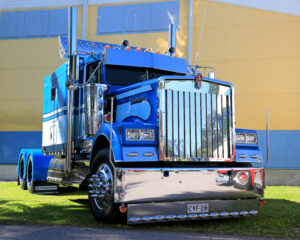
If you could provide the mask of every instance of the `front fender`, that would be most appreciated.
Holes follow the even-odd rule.
[[[113,125],[112,132],[112,150],[115,161],[116,162],[118,162],[123,161],[122,152],[122,147],[118,134],[118,126]],[[99,137],[104,136],[107,140],[109,144],[110,140],[110,125],[109,123],[106,123],[102,124],[95,135],[93,139],[92,149],[90,157],[90,160],[95,152],[96,151],[98,151],[96,142]]]

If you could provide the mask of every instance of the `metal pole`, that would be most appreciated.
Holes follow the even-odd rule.
[[[86,40],[87,38],[87,24],[88,8],[88,0],[83,0],[83,11],[82,26],[82,40]]]
[[[266,134],[267,150],[267,161],[265,167],[266,169],[269,161],[269,115],[268,117],[269,113],[267,109],[266,112]]]
[[[189,25],[188,36],[189,40],[188,45],[188,65],[192,65],[192,44],[193,40],[192,42],[193,34],[193,0],[189,0]]]
[[[68,11],[69,19],[68,33],[69,59],[68,65],[67,96],[67,122],[66,145],[66,163],[64,167],[65,175],[67,175],[71,172],[72,166],[72,158],[73,150],[72,152],[73,144],[73,138],[72,134],[73,128],[73,111],[74,89],[74,84],[78,79],[78,65],[77,67],[78,62],[76,53],[77,45],[77,9],[71,6]]]
[[[109,160],[111,164],[111,165],[114,169],[114,165],[112,159],[112,139],[113,123],[113,119],[114,103],[114,97],[111,97],[111,107],[110,112],[111,116],[110,121],[110,139],[109,154]]]
[[[176,50],[176,25],[174,24],[169,24],[169,48],[173,48],[174,51],[172,53],[171,51],[169,52],[170,56],[173,56],[175,54]]]

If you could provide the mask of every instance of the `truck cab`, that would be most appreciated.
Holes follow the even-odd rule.
[[[236,144],[234,97],[234,88],[232,84],[203,76],[196,66],[187,66],[185,59],[153,52],[149,49],[135,47],[77,40],[77,80],[71,84],[68,83],[69,69],[73,67],[70,60],[47,77],[44,82],[43,139],[42,150],[39,155],[29,150],[23,150],[20,155],[24,161],[29,155],[33,166],[43,165],[48,170],[36,170],[31,166],[32,176],[37,176],[39,171],[43,172],[44,179],[33,178],[32,185],[38,187],[38,182],[46,182],[50,184],[74,184],[87,186],[91,211],[96,220],[116,221],[124,218],[128,224],[134,224],[148,222],[185,220],[257,215],[257,209],[264,190],[264,167],[253,167],[253,163],[261,163],[262,159],[257,143],[257,134],[251,130],[239,131],[239,135],[255,136],[256,141]],[[59,37],[59,47],[61,56],[70,59],[68,52],[68,38]]]

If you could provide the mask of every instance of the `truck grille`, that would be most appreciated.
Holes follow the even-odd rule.
[[[190,87],[188,88],[186,82],[184,87],[180,90],[181,81],[176,85],[166,83],[160,94],[160,154],[161,160],[190,161],[220,161],[231,160],[232,154],[232,134],[233,132],[231,87],[223,86],[203,81],[201,89],[196,89],[193,81],[189,83]]]

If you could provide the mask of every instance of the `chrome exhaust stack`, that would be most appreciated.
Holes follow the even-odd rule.
[[[169,24],[169,52],[170,56],[171,56],[175,55],[176,51],[176,25],[174,24]]]
[[[72,168],[73,142],[74,137],[72,131],[73,133],[73,125],[74,91],[78,88],[79,74],[79,59],[77,55],[77,8],[71,7],[68,10],[68,19],[69,23],[68,30],[68,53],[69,57],[68,66],[68,79],[66,83],[67,89],[67,122],[66,145],[66,161],[64,167],[64,172],[66,176],[70,173]]]

